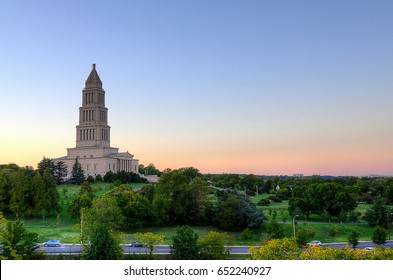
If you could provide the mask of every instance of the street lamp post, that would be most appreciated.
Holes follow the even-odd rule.
[[[389,219],[390,215],[393,215],[393,211],[392,213],[388,212],[387,215],[388,229],[388,238],[390,241],[390,220]]]
[[[295,220],[298,216],[299,218],[299,215],[295,215],[293,218],[293,234],[295,239],[296,237],[295,222]]]

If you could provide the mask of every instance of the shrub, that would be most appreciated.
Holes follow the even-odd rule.
[[[269,199],[262,199],[256,204],[259,206],[267,206],[271,204]]]
[[[248,240],[253,239],[254,235],[252,231],[248,228],[244,229],[246,230],[243,230],[240,236],[241,239],[244,240]]]
[[[91,175],[87,177],[87,181],[90,183],[94,183],[95,180],[94,179]]]
[[[276,196],[271,196],[267,199],[269,199],[277,203],[281,203],[282,201],[282,199],[280,197]]]

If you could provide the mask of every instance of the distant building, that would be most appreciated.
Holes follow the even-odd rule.
[[[82,91],[82,105],[79,109],[79,125],[76,126],[76,147],[67,149],[67,156],[55,159],[55,161],[62,161],[66,163],[68,170],[68,178],[70,178],[73,165],[77,157],[81,164],[86,176],[95,176],[99,174],[103,176],[109,171],[115,172],[122,171],[131,172],[139,174],[138,166],[140,162],[131,154],[128,151],[119,153],[119,149],[110,146],[110,127],[108,124],[108,110],[105,106],[105,92],[102,86],[101,80],[96,70],[96,66],[94,63],[92,69],[85,83],[85,87]]]

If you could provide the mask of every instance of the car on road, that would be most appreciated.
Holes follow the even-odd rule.
[[[60,240],[50,240],[48,241],[43,243],[44,246],[47,247],[60,247],[61,245]]]
[[[133,247],[144,247],[147,245],[137,241],[134,242],[133,242],[128,246]]]
[[[374,249],[374,247],[369,246],[364,248],[366,251],[373,251]]]
[[[323,244],[321,242],[317,240],[314,240],[306,244],[309,246],[320,246]]]

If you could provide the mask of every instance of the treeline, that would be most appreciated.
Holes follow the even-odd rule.
[[[250,175],[227,174],[207,174],[203,177],[212,185],[219,188],[230,188],[245,191],[250,195],[266,193],[279,194],[288,198],[292,197],[292,191],[297,187],[302,187],[327,183],[331,183],[341,187],[346,187],[358,203],[372,203],[374,197],[382,196],[388,204],[393,204],[393,178],[380,177],[324,177],[317,175],[306,177],[291,177],[287,176],[283,177],[260,176],[249,174]]]
[[[20,168],[12,164],[11,166],[3,165],[0,171],[0,212],[7,214],[14,214],[17,219],[26,215],[31,216],[42,216],[43,220],[48,215],[60,212],[60,199],[56,182],[49,169],[45,169],[42,173],[38,170],[36,171],[31,168]]]

